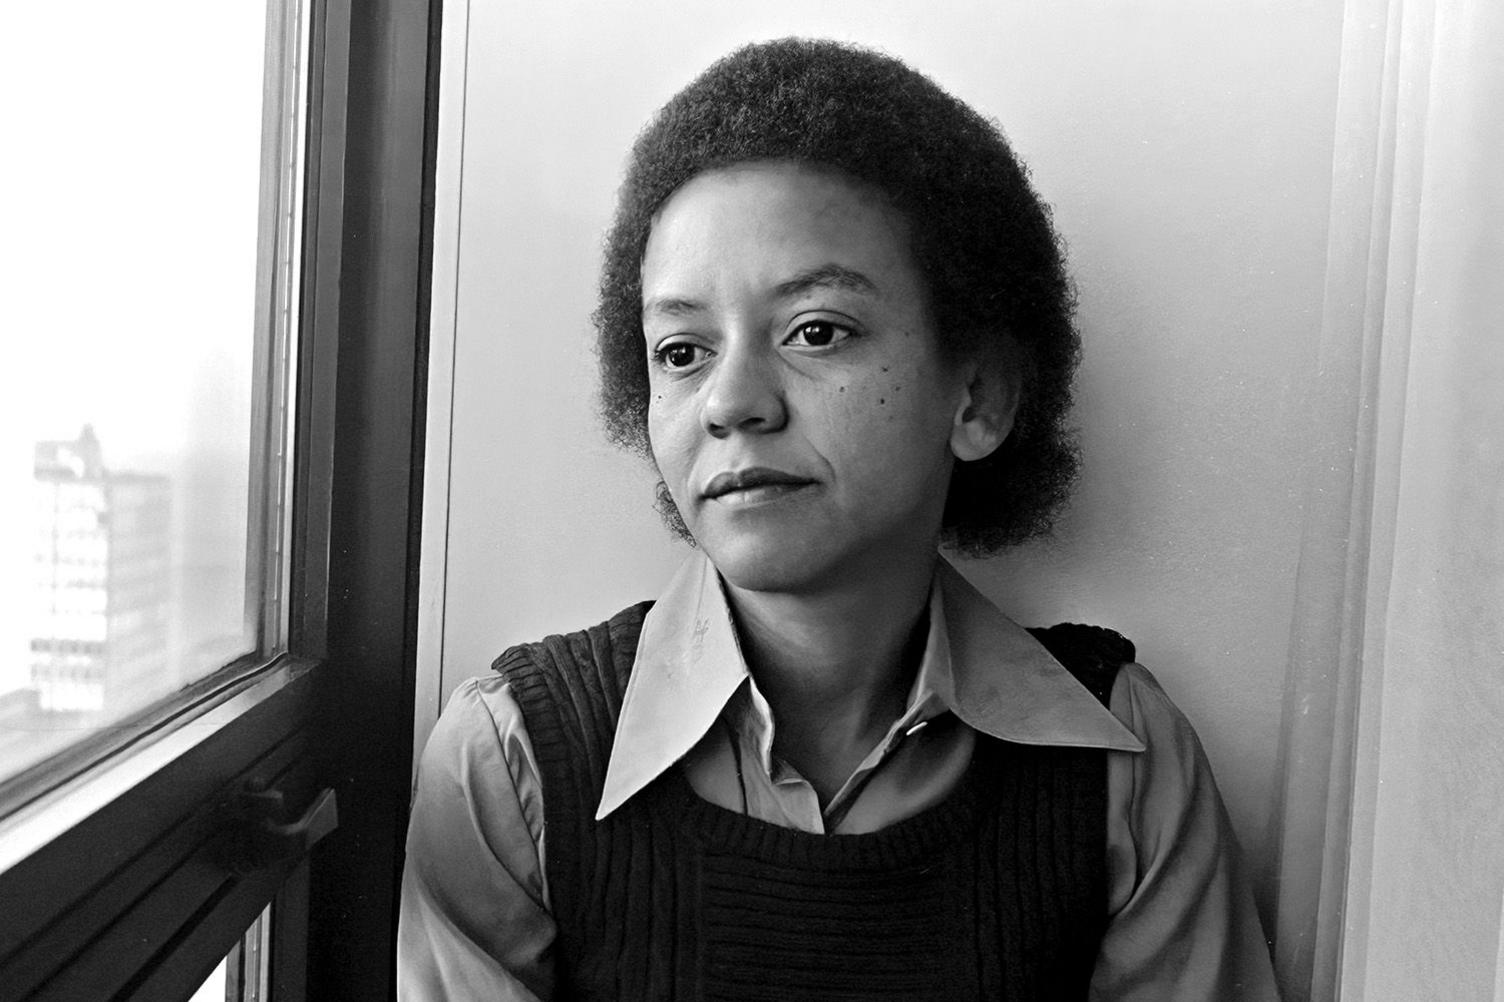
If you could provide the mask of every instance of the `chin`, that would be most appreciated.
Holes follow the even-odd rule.
[[[729,586],[748,591],[806,595],[871,586],[901,565],[914,561],[928,566],[933,562],[939,531],[922,537],[908,530],[915,520],[898,530],[881,535],[840,520],[726,520],[698,519],[694,529],[697,542]]]
[[[771,540],[741,539],[733,541],[700,542],[702,547],[717,570],[729,585],[746,591],[793,593],[805,592],[817,587],[828,575],[830,570],[828,558],[799,541],[787,539]]]

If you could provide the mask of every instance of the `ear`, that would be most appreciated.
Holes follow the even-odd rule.
[[[955,413],[950,440],[951,450],[959,461],[973,461],[985,458],[1002,445],[1012,430],[1021,394],[1021,384],[1016,367],[1008,363],[1010,352],[997,352],[968,362],[965,369],[966,383]]]

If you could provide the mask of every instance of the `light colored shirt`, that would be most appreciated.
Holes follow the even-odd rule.
[[[597,812],[603,818],[669,768],[681,768],[699,797],[767,822],[815,833],[858,834],[878,830],[933,806],[953,791],[969,763],[977,732],[1024,744],[1101,748],[1108,755],[1107,820],[1108,925],[1092,978],[1092,999],[1144,1001],[1277,999],[1267,947],[1240,866],[1236,843],[1204,754],[1192,729],[1145,668],[1131,663],[1119,672],[1106,709],[1027,632],[1001,613],[943,560],[937,561],[924,653],[903,714],[823,808],[812,786],[773,752],[774,718],[740,654],[731,615],[713,566],[698,553],[686,562],[644,621]],[[421,760],[409,834],[398,944],[398,989],[401,1002],[478,999],[524,1002],[551,998],[553,925],[547,884],[543,792],[522,714],[506,683],[496,676],[462,682],[435,728]]]

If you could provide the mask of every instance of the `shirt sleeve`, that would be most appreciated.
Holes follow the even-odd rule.
[[[397,956],[399,1002],[485,999],[494,1002],[536,1002],[550,998],[553,988],[552,946],[556,928],[549,911],[543,867],[543,812],[536,762],[519,707],[500,677],[462,682],[443,712],[421,756],[409,829],[401,894]]]
[[[1203,1002],[1279,1000],[1269,955],[1231,826],[1204,753],[1192,727],[1145,668],[1132,663],[1121,670],[1110,701],[1114,712],[1148,748],[1142,753],[1110,752],[1108,837],[1109,921],[1091,984],[1091,999],[1107,1002]]]

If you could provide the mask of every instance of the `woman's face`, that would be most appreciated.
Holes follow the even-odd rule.
[[[797,592],[859,582],[901,560],[933,560],[951,468],[953,425],[969,399],[963,368],[943,361],[902,217],[875,191],[840,176],[786,163],[759,163],[708,172],[693,178],[665,203],[654,221],[643,260],[643,320],[650,375],[649,435],[655,460],[677,506],[699,544],[731,585],[752,590]]]

